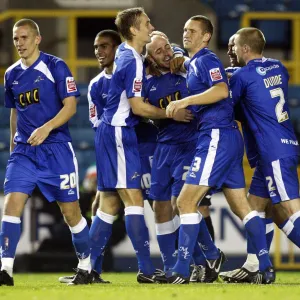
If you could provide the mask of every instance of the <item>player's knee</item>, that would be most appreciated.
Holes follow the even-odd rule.
[[[72,226],[80,221],[81,217],[81,211],[78,203],[74,202],[72,203],[65,203],[60,205],[61,212],[63,215],[66,222],[69,226]]]

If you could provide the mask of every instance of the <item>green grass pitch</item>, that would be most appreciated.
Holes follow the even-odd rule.
[[[223,283],[203,284],[177,285],[141,285],[136,282],[136,275],[133,273],[125,273],[119,274],[113,273],[107,274],[103,274],[103,278],[112,281],[112,284],[107,284],[80,286],[68,286],[58,282],[58,277],[63,274],[17,274],[14,276],[15,282],[15,287],[0,286],[0,299],[11,300],[78,300],[135,300],[167,300],[171,299],[176,300],[187,300],[191,299],[200,300],[212,300],[216,299],[229,300],[239,299],[244,300],[260,299],[267,300],[273,300],[300,299],[300,272],[278,272],[277,277],[276,284],[264,286],[265,285],[227,284]]]

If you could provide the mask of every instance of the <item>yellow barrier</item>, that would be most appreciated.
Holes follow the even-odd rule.
[[[291,21],[292,25],[292,52],[291,56],[293,59],[287,61],[283,61],[284,64],[288,69],[291,76],[290,83],[295,84],[300,84],[300,13],[274,12],[247,12],[242,16],[241,23],[241,27],[247,27],[251,26],[251,20],[286,20]]]
[[[97,67],[98,63],[95,59],[79,58],[77,56],[77,18],[113,18],[117,15],[117,10],[61,10],[9,10],[0,14],[0,23],[13,18],[15,22],[23,18],[68,18],[68,35],[67,39],[68,51],[67,50],[68,55],[65,60],[69,67],[74,77],[77,78],[77,69],[82,66],[86,67],[90,66]],[[0,69],[0,74],[4,74],[5,69]],[[15,51],[15,59],[18,60],[19,58]],[[3,80],[3,76],[1,76],[1,80]]]

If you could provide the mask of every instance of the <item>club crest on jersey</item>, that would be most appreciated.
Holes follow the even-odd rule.
[[[67,93],[69,93],[76,92],[77,90],[76,84],[74,78],[75,77],[66,77],[66,81]]]
[[[142,79],[138,78],[135,78],[133,84],[133,91],[134,93],[141,92],[142,88]]]
[[[211,76],[212,81],[217,81],[222,79],[223,78],[221,72],[219,68],[212,68],[214,69],[210,69],[209,74],[210,72],[210,78]]]

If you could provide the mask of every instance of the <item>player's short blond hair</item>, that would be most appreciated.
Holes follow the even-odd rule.
[[[239,35],[239,42],[240,46],[247,45],[248,45],[253,53],[258,54],[262,54],[265,46],[266,42],[264,35],[261,30],[258,29],[253,27],[247,27],[241,29],[237,31],[236,35]]]
[[[30,19],[22,19],[18,21],[14,24],[14,28],[20,27],[23,26],[27,26],[31,28],[35,33],[36,35],[40,36],[40,32],[39,27],[37,24],[37,23]]]

